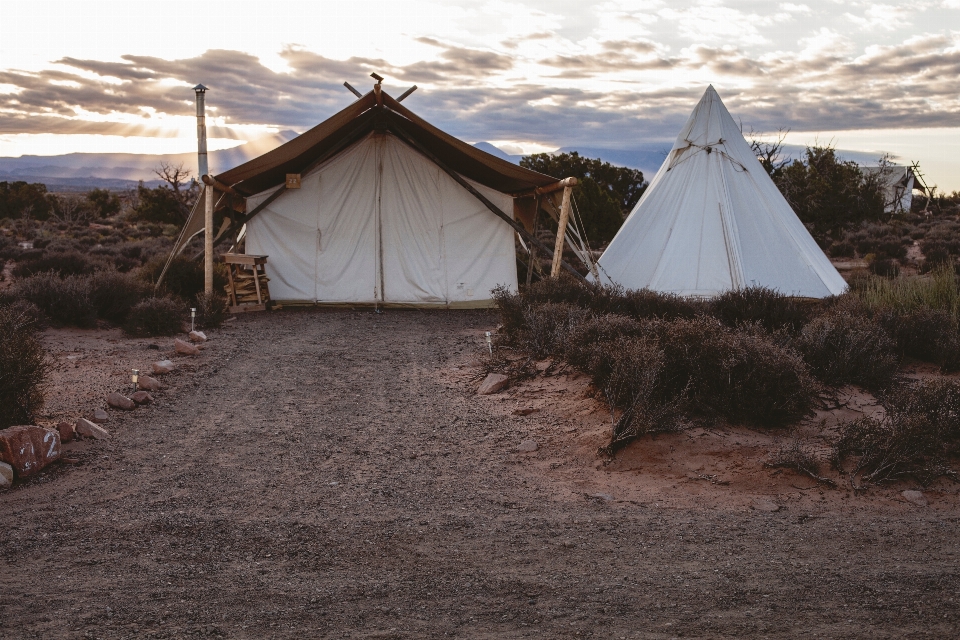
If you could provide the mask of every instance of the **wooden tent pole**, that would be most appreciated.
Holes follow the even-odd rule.
[[[206,191],[205,205],[204,230],[204,291],[207,296],[213,295],[213,262],[214,258],[213,253],[214,242],[213,233],[213,225],[215,201],[215,189],[211,186],[207,186]]]
[[[529,287],[532,281],[532,278],[535,262],[537,258],[537,246],[531,243],[529,254],[529,262],[526,277],[526,285]],[[540,217],[540,210],[541,199],[539,195],[535,199],[536,206],[534,216],[532,235],[535,236],[538,230]]]
[[[562,258],[566,228],[569,220],[571,203],[572,186],[564,186],[561,208],[551,273],[551,277],[558,277]]]

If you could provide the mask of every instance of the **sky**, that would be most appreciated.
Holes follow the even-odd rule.
[[[745,132],[769,135],[784,128],[789,144],[830,143],[842,149],[894,154],[900,162],[919,161],[928,180],[947,190],[960,190],[960,0],[916,0],[909,2],[722,0],[612,0],[608,2],[499,0],[298,2],[270,1],[145,2],[2,0],[4,36],[0,41],[0,156],[81,152],[174,153],[196,149],[193,84],[206,84],[211,149],[226,148],[277,130],[304,131],[353,102],[344,80],[367,92],[372,70],[385,77],[385,90],[396,96],[415,83],[419,88],[404,104],[438,126],[468,142],[489,141],[511,153],[529,153],[567,147],[626,149],[657,142],[668,148],[708,84],[712,83]]]

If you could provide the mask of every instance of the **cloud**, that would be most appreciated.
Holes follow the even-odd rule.
[[[712,81],[735,116],[757,131],[788,127],[801,130],[955,126],[960,109],[954,79],[960,75],[960,35],[923,35],[885,46],[873,46],[857,51],[843,34],[824,28],[801,40],[797,51],[754,53],[745,42],[701,42],[673,52],[653,39],[613,37],[557,47],[557,52],[545,54],[543,48],[515,54],[505,45],[489,49],[452,44],[437,38],[417,37],[416,42],[435,50],[433,57],[399,65],[384,57],[329,58],[301,47],[286,47],[279,53],[287,67],[280,71],[266,67],[255,55],[232,50],[209,50],[200,55],[174,60],[127,54],[118,62],[62,57],[53,67],[38,71],[0,70],[0,113],[0,133],[94,133],[120,135],[171,135],[166,128],[172,119],[189,128],[193,113],[193,85],[200,81],[209,86],[208,105],[213,126],[221,126],[219,137],[230,137],[230,126],[257,125],[305,130],[328,117],[355,99],[341,85],[346,79],[363,91],[370,84],[369,73],[375,70],[388,78],[387,90],[395,95],[415,83],[422,87],[406,104],[433,123],[466,140],[526,140],[545,144],[623,147],[639,141],[672,140],[708,83]],[[556,37],[550,32],[531,32],[532,42]]]

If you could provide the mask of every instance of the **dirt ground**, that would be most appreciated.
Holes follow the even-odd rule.
[[[720,427],[640,440],[607,464],[596,455],[609,423],[603,405],[587,394],[586,378],[552,365],[540,375],[493,396],[476,396],[478,360],[497,318],[490,312],[290,310],[242,316],[214,334],[199,358],[180,357],[153,406],[111,418],[112,440],[66,445],[79,464],[60,464],[0,496],[4,528],[0,536],[0,638],[291,638],[330,637],[387,638],[956,637],[960,631],[960,553],[958,488],[949,482],[924,490],[930,506],[917,508],[899,496],[908,484],[854,495],[847,489],[822,488],[809,478],[764,466],[772,446],[789,435]],[[57,366],[46,421],[88,414],[107,392],[122,387],[131,369],[171,355],[172,340],[131,340],[110,332],[48,331],[45,339]],[[851,395],[841,413],[875,410]],[[537,451],[518,451],[525,441],[535,441]]]

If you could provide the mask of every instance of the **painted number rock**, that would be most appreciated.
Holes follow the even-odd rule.
[[[60,435],[58,431],[35,426],[16,426],[0,431],[0,459],[13,467],[18,477],[25,477],[38,472],[51,463],[59,459],[61,455],[61,442]]]

